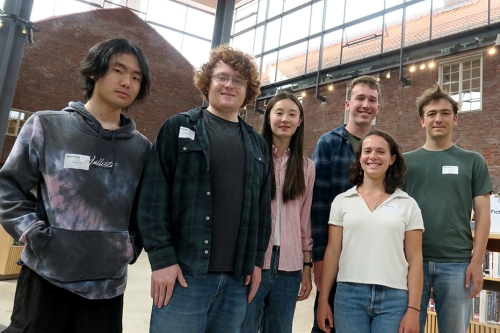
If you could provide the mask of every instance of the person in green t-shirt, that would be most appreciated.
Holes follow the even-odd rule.
[[[424,284],[420,312],[420,332],[424,333],[427,314],[427,307],[430,298],[434,297],[438,319],[438,328],[440,332],[466,333],[470,319],[472,304],[471,299],[482,289],[483,281],[482,265],[490,228],[490,194],[493,190],[491,181],[485,160],[479,153],[465,150],[454,145],[451,138],[453,128],[458,122],[458,103],[438,85],[423,93],[417,100],[421,126],[426,129],[426,140],[424,146],[404,155],[407,168],[405,191],[416,200],[422,212],[425,230],[423,235]],[[473,241],[470,225],[471,210],[475,211],[475,241]]]

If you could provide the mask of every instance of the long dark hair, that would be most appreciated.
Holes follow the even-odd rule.
[[[273,145],[273,135],[270,124],[270,113],[274,105],[279,101],[284,99],[288,99],[294,102],[300,111],[300,118],[302,122],[293,135],[290,142],[290,154],[287,165],[282,193],[283,202],[296,199],[305,194],[306,187],[303,168],[303,164],[304,118],[304,113],[302,105],[298,99],[292,94],[287,92],[283,92],[278,94],[269,101],[266,108],[264,120],[262,127],[261,133],[268,145],[270,157],[271,177],[271,199],[274,200],[276,196],[276,182],[274,169],[272,143]]]
[[[352,163],[349,168],[350,172],[350,176],[349,180],[353,185],[358,186],[363,183],[364,173],[361,167],[360,160],[363,142],[368,136],[375,135],[382,137],[388,144],[390,148],[390,156],[395,155],[396,157],[395,162],[386,170],[386,176],[384,180],[385,192],[389,194],[394,193],[397,188],[401,188],[405,181],[404,175],[406,168],[400,146],[394,140],[391,135],[386,132],[376,129],[372,129],[362,137],[358,148],[355,153],[356,161]]]

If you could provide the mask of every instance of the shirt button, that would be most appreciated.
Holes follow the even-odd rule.
[[[205,240],[205,244],[208,244],[208,240]]]
[[[211,218],[208,216],[207,215],[206,220],[209,220]]]
[[[258,158],[259,161],[261,161],[261,158]]]
[[[207,192],[207,195],[210,195],[210,192]]]
[[[205,250],[204,253],[207,254],[208,254],[208,250]]]
[[[187,148],[185,147],[183,147],[183,150],[187,150]]]

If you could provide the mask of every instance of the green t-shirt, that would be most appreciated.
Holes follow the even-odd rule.
[[[359,148],[361,139],[355,136],[346,130],[346,131],[350,145],[352,146],[352,149],[353,153],[356,153],[356,150]]]
[[[484,159],[479,153],[468,151],[454,145],[443,151],[429,151],[423,148],[403,154],[407,169],[406,174],[405,191],[416,200],[422,212],[425,230],[423,234],[423,253],[424,261],[447,262],[470,262],[473,243],[470,222],[473,203],[473,198],[493,191],[492,185],[487,166]]]

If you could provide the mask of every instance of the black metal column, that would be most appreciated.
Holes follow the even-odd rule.
[[[217,0],[216,10],[214,28],[211,46],[212,49],[222,44],[228,44],[230,41],[233,16],[235,5],[235,0]]]
[[[12,104],[25,43],[27,39],[26,29],[29,29],[24,22],[29,22],[31,15],[34,0],[7,0],[4,2],[3,13],[1,16],[2,25],[0,29],[0,147],[3,147],[5,135],[8,124],[9,115]]]

